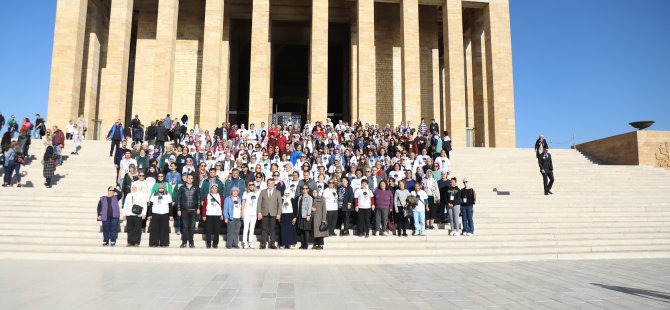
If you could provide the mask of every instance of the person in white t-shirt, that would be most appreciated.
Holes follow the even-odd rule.
[[[338,215],[338,195],[336,185],[337,185],[334,179],[328,180],[328,188],[324,189],[322,195],[325,200],[326,208],[327,212],[326,216],[328,224],[329,230],[329,236],[335,236],[335,229],[337,225]]]
[[[366,179],[362,179],[361,184],[359,189],[354,192],[354,196],[356,208],[355,209],[358,214],[358,228],[359,236],[369,238],[371,215],[372,210],[375,208],[374,203],[374,199],[372,191],[368,187],[368,182]]]
[[[419,182],[414,182],[414,190],[409,194],[418,198],[418,202],[416,208],[414,208],[413,213],[415,230],[413,235],[425,236],[425,214],[428,203],[427,203],[429,198],[426,192],[422,188],[422,184]]]
[[[242,207],[243,229],[243,235],[242,244],[243,248],[248,249],[253,249],[254,230],[257,220],[257,202],[259,195],[260,191],[256,189],[256,185],[254,182],[250,182],[247,187],[242,197]]]
[[[224,198],[219,192],[218,185],[214,182],[208,195],[202,198],[203,201],[201,214],[205,222],[206,240],[206,247],[209,248],[211,247],[218,248],[221,223],[223,220],[223,210]]]

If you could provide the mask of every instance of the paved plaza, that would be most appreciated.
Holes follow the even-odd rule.
[[[113,263],[14,261],[3,261],[0,265],[0,296],[4,309],[300,309],[661,309],[670,309],[670,259],[650,260],[605,260],[463,264],[379,265],[285,265],[270,266],[244,265],[227,266],[223,263],[216,265],[190,264]]]

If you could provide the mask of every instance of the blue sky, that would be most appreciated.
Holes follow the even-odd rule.
[[[657,122],[651,129],[670,130],[670,101],[666,92],[670,87],[670,19],[666,16],[670,10],[670,0],[613,1],[605,0],[510,0],[514,67],[517,143],[518,147],[530,147],[541,132],[556,147],[570,147],[574,133],[578,143],[633,130],[627,123],[638,120],[653,120]],[[0,51],[0,110],[6,117],[10,114],[33,117],[35,113],[46,114],[56,0],[44,1],[7,1],[0,12],[0,37],[4,43]]]

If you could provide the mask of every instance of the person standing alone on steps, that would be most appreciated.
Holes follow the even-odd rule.
[[[539,155],[538,160],[539,167],[543,177],[544,193],[545,195],[552,194],[551,190],[553,186],[554,180],[553,170],[553,166],[551,154],[549,154],[549,148],[545,147],[541,155]]]
[[[109,140],[111,140],[110,151],[110,155],[108,156],[112,157],[113,156],[113,152],[118,148],[121,141],[125,139],[124,134],[123,127],[121,124],[120,119],[117,119],[115,123],[112,127],[108,133],[107,138]]]

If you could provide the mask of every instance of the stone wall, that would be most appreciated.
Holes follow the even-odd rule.
[[[644,131],[636,131],[583,143],[576,146],[577,150],[591,157],[604,164],[615,165],[639,165],[659,167],[670,169],[670,131]]]
[[[402,106],[402,46],[400,30],[400,5],[388,3],[375,3],[375,39],[376,61],[376,90],[377,122],[383,125],[387,124],[396,125],[401,122],[403,113]]]

